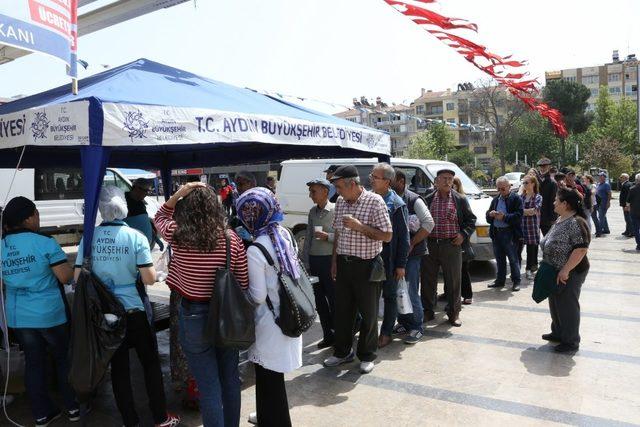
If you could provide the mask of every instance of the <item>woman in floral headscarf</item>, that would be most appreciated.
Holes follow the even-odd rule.
[[[279,315],[280,300],[278,292],[280,287],[276,270],[270,266],[258,247],[250,246],[247,252],[249,271],[249,293],[253,301],[257,304],[255,320],[256,328],[256,340],[249,350],[249,360],[254,363],[256,374],[256,400],[257,416],[251,413],[249,421],[263,427],[291,425],[284,379],[284,374],[302,366],[302,337],[293,338],[285,336],[275,321],[275,316]],[[290,234],[280,223],[283,219],[283,213],[274,194],[266,188],[257,187],[247,191],[240,196],[236,203],[237,214],[247,230],[252,234],[255,243],[262,245],[273,259],[279,270],[294,277],[299,277],[301,265],[297,257],[297,249]],[[274,314],[267,305],[267,296],[272,303]]]

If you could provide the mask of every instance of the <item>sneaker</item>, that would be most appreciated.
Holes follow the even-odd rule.
[[[404,339],[404,343],[410,345],[411,345],[415,344],[419,342],[423,336],[422,332],[418,330],[412,330]]]
[[[520,291],[520,282],[514,282],[512,285],[512,291],[515,292]]]
[[[164,422],[160,424],[156,424],[156,427],[175,427],[179,425],[181,420],[179,416],[168,413],[167,414],[167,418]]]
[[[473,301],[472,298],[465,298],[462,300],[462,304],[465,305],[471,305]]]
[[[527,270],[525,274],[527,280],[532,280],[534,279],[534,275],[532,271],[528,270]]]
[[[35,423],[36,427],[45,427],[55,420],[61,417],[62,413],[63,412],[59,411],[57,413],[50,415],[49,416],[37,419]]]
[[[374,363],[371,361],[364,361],[360,363],[360,372],[363,374],[367,374],[371,372],[374,368]]]
[[[404,335],[408,333],[408,331],[404,326],[400,324],[396,324],[393,329],[392,331],[392,335],[394,336],[399,335]]]
[[[252,424],[253,425],[258,425],[257,412],[251,412],[248,417],[248,423]]]
[[[78,409],[70,410],[67,411],[67,418],[68,418],[70,422],[76,422],[80,420],[81,418],[81,411],[78,407]],[[90,412],[88,407],[86,412]]]
[[[330,357],[324,360],[323,365],[326,367],[334,367],[338,366],[342,364],[351,362],[355,359],[355,355],[353,351],[351,351],[347,356],[342,358],[334,356],[330,356]]]

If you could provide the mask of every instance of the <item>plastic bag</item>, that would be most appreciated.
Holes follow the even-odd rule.
[[[83,268],[76,285],[71,326],[71,341],[69,383],[75,391],[81,404],[87,401],[104,376],[113,355],[122,343],[126,333],[126,311],[120,302],[116,298],[94,274]]]
[[[398,281],[397,290],[397,296],[396,298],[398,310],[398,314],[412,314],[413,310],[409,294],[408,285],[405,278],[403,278]]]
[[[171,260],[172,256],[171,247],[169,244],[161,254],[157,261],[156,261],[154,266],[156,271],[156,281],[161,282],[165,281],[168,275],[169,271],[169,267]]]

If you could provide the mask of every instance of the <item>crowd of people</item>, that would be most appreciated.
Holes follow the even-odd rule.
[[[164,204],[151,222],[140,206],[148,189],[141,181],[129,195],[112,186],[103,187],[98,204],[103,220],[93,236],[92,270],[126,309],[127,331],[123,342],[111,361],[111,379],[116,402],[125,427],[139,424],[130,378],[129,349],[134,348],[141,361],[151,413],[157,426],[178,426],[179,417],[167,412],[159,355],[147,299],[135,282],[152,285],[156,278],[150,247],[161,236],[171,254],[167,283],[171,290],[170,342],[171,376],[175,390],[184,392],[186,402],[199,409],[205,426],[238,426],[240,421],[239,349],[215,346],[207,336],[207,320],[217,271],[227,265],[240,286],[255,306],[255,341],[247,353],[256,371],[256,411],[249,420],[263,427],[291,425],[284,375],[302,366],[302,337],[285,335],[277,321],[280,306],[280,274],[298,278],[305,270],[319,279],[312,287],[323,334],[316,347],[333,351],[322,363],[329,369],[358,359],[361,374],[371,373],[379,351],[399,336],[408,346],[420,343],[427,323],[436,319],[438,300],[446,300],[445,312],[449,325],[460,328],[462,304],[473,304],[469,265],[475,256],[470,241],[477,222],[455,170],[439,169],[432,188],[423,196],[409,190],[406,173],[383,162],[374,166],[368,178],[371,190],[366,189],[355,166],[330,166],[322,176],[306,182],[312,202],[303,248],[299,248],[291,233],[281,224],[285,216],[275,195],[275,180],[260,188],[251,172],[237,173],[234,187],[227,181],[219,192],[199,181],[181,186]],[[497,265],[496,279],[489,288],[505,287],[509,262],[512,293],[521,290],[521,258],[526,255],[525,280],[544,280],[539,271],[551,272],[555,290],[549,297],[552,330],[541,338],[556,342],[555,351],[570,352],[579,349],[580,291],[590,268],[586,254],[591,238],[590,216],[596,237],[609,233],[606,215],[612,196],[604,174],[596,188],[588,175],[579,180],[571,169],[553,173],[550,159],[543,159],[523,179],[521,190],[514,192],[505,176],[495,180],[498,192],[486,214]],[[72,282],[72,271],[61,248],[52,238],[40,235],[37,206],[25,198],[14,198],[5,206],[3,228],[3,280],[7,297],[6,311],[9,325],[26,355],[26,388],[37,426],[45,426],[61,415],[46,393],[45,355],[49,348],[55,356],[60,388],[70,421],[80,419],[79,405],[65,379],[70,368],[66,356],[71,318],[59,284]],[[625,234],[634,234],[640,251],[640,173],[634,186],[623,186],[625,218],[629,221]],[[398,294],[407,290],[411,309],[398,313]],[[437,294],[439,272],[444,278],[444,295]],[[83,262],[81,241],[76,266],[76,278]],[[382,323],[378,328],[379,302],[383,300]]]

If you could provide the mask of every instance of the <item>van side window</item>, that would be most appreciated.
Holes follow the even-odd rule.
[[[108,185],[115,186],[121,189],[125,193],[131,190],[130,185],[126,182],[117,174],[111,170],[107,170],[106,174],[103,181],[103,187]]]
[[[35,169],[34,192],[35,196],[35,200],[42,200],[83,199],[83,183],[80,169],[68,168],[69,169],[48,168],[43,169]]]
[[[361,185],[367,189],[367,190],[371,190],[371,186],[369,176],[371,174],[373,167],[373,165],[359,165],[355,167],[358,171],[359,176]]]
[[[424,172],[424,171],[418,168],[412,167],[397,167],[405,173],[407,179],[407,183],[410,190],[423,196],[425,196],[433,186],[431,181]]]

